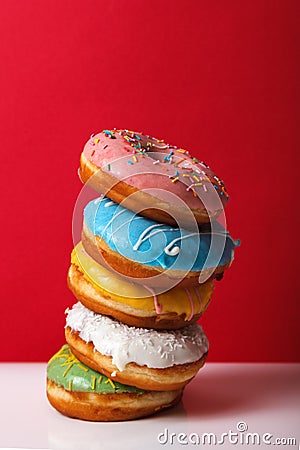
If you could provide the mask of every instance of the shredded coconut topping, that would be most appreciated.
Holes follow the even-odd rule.
[[[141,366],[145,365],[150,368],[164,368],[176,365],[194,362],[200,359],[208,350],[209,345],[206,337],[200,325],[195,323],[178,330],[157,331],[157,330],[132,327],[112,319],[106,316],[95,313],[91,311],[78,302],[71,309],[67,309],[66,327],[70,327],[72,331],[78,332],[81,339],[87,342],[92,342],[95,349],[104,355],[112,357],[112,363],[117,366],[118,370],[122,371],[128,363],[133,362]]]

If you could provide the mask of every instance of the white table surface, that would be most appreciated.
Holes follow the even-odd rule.
[[[299,449],[300,435],[300,417],[299,413],[300,397],[300,364],[232,364],[208,363],[188,386],[185,391],[183,401],[176,407],[155,416],[140,420],[115,423],[92,423],[68,418],[60,414],[48,404],[45,392],[45,376],[46,364],[11,364],[1,363],[0,368],[0,397],[1,401],[0,434],[0,448],[78,449],[83,450],[95,449],[148,450],[168,448],[222,448],[227,450],[239,448],[250,449],[268,449],[272,448]],[[237,444],[230,443],[225,437],[225,443],[203,444],[203,433],[214,433],[218,441],[222,441],[221,434],[231,431],[238,436],[232,435],[231,440],[239,439]],[[247,433],[258,433],[261,442],[258,446],[251,443],[247,445],[242,443],[242,436],[246,437]],[[289,445],[279,445],[274,442],[278,438],[295,438],[296,443]],[[238,427],[247,427],[247,431],[238,431],[236,425],[241,422],[245,423]],[[262,442],[264,433],[269,433],[274,436],[265,438],[269,444]],[[195,432],[201,441],[196,441]],[[157,436],[162,433],[159,443]]]

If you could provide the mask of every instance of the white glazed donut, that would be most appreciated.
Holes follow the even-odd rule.
[[[161,331],[130,327],[108,317],[94,313],[86,308],[78,302],[67,313],[65,334],[67,342],[75,356],[90,367],[122,383],[150,390],[175,390],[184,387],[197,373],[204,364],[208,350],[208,341],[200,325],[194,323],[180,330],[168,331]]]

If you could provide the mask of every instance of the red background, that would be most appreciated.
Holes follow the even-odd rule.
[[[64,309],[75,301],[65,284],[72,244],[71,225],[73,208],[81,186],[77,174],[80,151],[92,132],[113,127],[136,129],[190,149],[194,155],[208,162],[225,181],[232,198],[226,211],[231,235],[241,238],[242,246],[237,250],[235,263],[218,285],[209,309],[202,321],[211,343],[210,361],[298,361],[299,325],[297,284],[299,252],[298,190],[299,145],[297,107],[299,103],[299,73],[297,62],[299,55],[299,1],[284,0],[221,1],[177,0],[153,0],[146,2],[135,0],[17,0],[2,0],[0,34],[1,138],[1,314],[0,318],[1,340],[0,358],[4,361],[44,361],[63,343]]]

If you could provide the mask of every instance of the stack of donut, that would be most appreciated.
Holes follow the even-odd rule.
[[[95,191],[95,198],[86,205],[83,215],[82,240],[73,248],[68,276],[68,285],[78,302],[66,311],[65,344],[49,361],[47,371],[47,395],[50,402],[58,411],[71,417],[94,421],[110,421],[127,420],[147,416],[174,405],[180,401],[184,388],[195,376],[206,360],[209,345],[206,336],[197,321],[206,309],[210,301],[216,280],[220,280],[233,259],[234,248],[237,244],[218,220],[228,200],[228,195],[223,182],[204,162],[190,156],[189,151],[167,144],[162,141],[131,130],[106,130],[91,136],[81,155],[79,172],[81,180]]]

